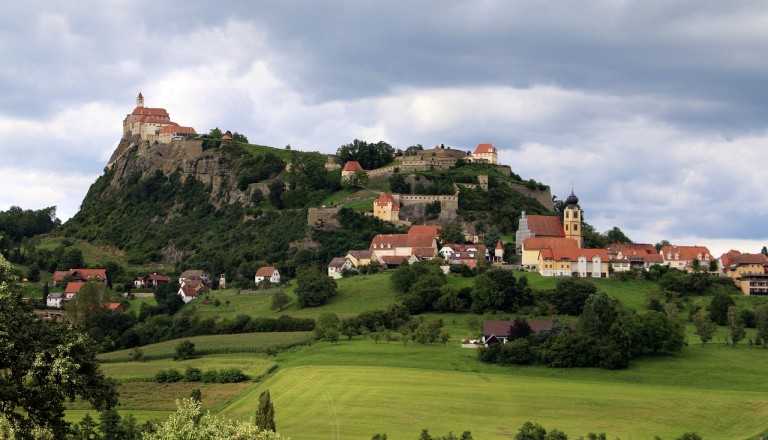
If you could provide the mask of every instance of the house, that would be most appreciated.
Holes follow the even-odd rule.
[[[354,268],[358,268],[361,266],[366,266],[372,263],[377,263],[376,256],[371,250],[350,250],[345,258],[349,260]]]
[[[81,289],[85,284],[85,282],[79,281],[70,281],[67,285],[65,289],[65,299],[68,300],[74,298],[75,296]]]
[[[605,277],[609,277],[609,258],[606,249],[555,248],[553,249],[540,249],[539,254],[538,272],[543,276],[568,276],[591,277],[598,278]]]
[[[410,235],[432,235],[435,239],[440,240],[440,236],[441,226],[437,225],[414,225],[409,228],[407,233]]]
[[[476,268],[479,259],[488,260],[489,254],[486,246],[481,244],[445,244],[439,251],[446,263],[450,265],[463,265],[472,268]]]
[[[182,299],[185,304],[200,296],[200,294],[197,290],[190,286],[182,285],[178,292]]]
[[[504,248],[502,242],[499,240],[496,245],[496,246],[494,250],[493,263],[503,263],[504,259]]]
[[[766,284],[768,281],[768,259],[763,253],[751,254],[743,254],[739,251],[731,250],[720,257],[720,264],[723,275],[732,279],[737,287],[740,288],[745,295],[763,295],[768,294]]]
[[[509,331],[514,322],[511,320],[483,320],[483,333],[482,342],[485,346],[495,343],[507,343],[509,336]],[[543,320],[529,320],[527,322],[531,329],[533,334],[537,334],[541,332],[548,331],[559,328],[562,325],[556,320],[549,321]],[[563,324],[575,331],[575,324],[574,323]]]
[[[186,127],[175,125],[169,125],[161,128],[158,133],[158,141],[162,143],[169,143],[173,140],[181,140],[196,136],[197,134],[193,127]]]
[[[493,164],[498,164],[498,151],[492,144],[488,143],[480,143],[473,152],[470,158],[470,161],[475,162],[485,162]]]
[[[437,244],[435,239],[432,235],[390,234],[380,234],[374,237],[369,248],[376,256],[376,260],[391,265],[409,258],[414,255],[419,259],[431,259],[437,255]]]
[[[359,162],[355,161],[347,161],[342,169],[341,175],[341,179],[342,183],[350,179],[356,172],[360,171],[364,171]]]
[[[225,134],[221,136],[221,141],[233,141],[233,137],[228,134]]]
[[[170,277],[154,273],[153,274],[149,274],[135,278],[134,282],[134,286],[138,288],[152,287],[156,287],[162,284],[166,284],[170,282]]]
[[[50,308],[55,308],[59,309],[62,308],[65,298],[64,294],[60,293],[50,293],[46,298],[46,306]]]
[[[338,279],[342,278],[342,272],[353,268],[352,262],[348,258],[340,257],[336,257],[329,263],[328,268],[328,276],[334,279]]]
[[[539,258],[540,249],[554,249],[558,248],[569,249],[574,249],[578,248],[577,242],[571,238],[559,237],[540,237],[529,237],[523,241],[521,249],[521,264],[523,268],[529,269],[538,270]]]
[[[262,267],[257,270],[255,277],[255,281],[257,285],[262,282],[266,280],[273,284],[280,284],[280,276],[279,272],[276,268],[271,266],[266,267]]]
[[[572,192],[565,201],[565,206],[563,210],[563,221],[558,217],[553,216],[533,215],[526,215],[525,211],[522,212],[517,231],[516,232],[516,250],[521,256],[522,248],[522,244],[527,238],[538,237],[569,238],[575,240],[579,249],[582,245],[582,233],[581,229],[582,213],[579,203],[579,198]]]
[[[205,271],[201,270],[192,269],[186,270],[179,276],[179,283],[180,285],[184,284],[184,281],[188,279],[198,279],[202,280],[205,284],[209,284],[210,282],[209,274]]]
[[[121,303],[107,303],[106,305],[105,303],[105,308],[115,313],[125,313],[125,308],[123,304]]]
[[[87,269],[80,268],[76,269],[71,269],[67,271],[55,271],[53,277],[53,285],[55,286],[67,277],[71,277],[75,281],[85,282],[90,281],[101,281],[106,285],[108,281],[106,271],[105,269]]]
[[[654,245],[649,244],[631,243],[612,243],[605,247],[610,259],[611,269],[615,272],[622,272],[632,270],[646,270],[656,264],[663,265],[663,259],[656,249]]]
[[[391,194],[385,192],[380,195],[381,196],[373,201],[373,216],[382,220],[391,222],[398,221],[400,208],[397,202]]]
[[[523,211],[520,219],[518,229],[516,232],[516,250],[521,256],[523,243],[527,238],[536,237],[566,238],[562,222],[559,217],[554,216],[536,215],[528,215]]]
[[[659,252],[663,259],[663,264],[680,270],[689,272],[694,270],[694,261],[698,261],[699,268],[703,271],[709,271],[710,261],[715,261],[707,247],[701,246],[686,246],[664,245]]]

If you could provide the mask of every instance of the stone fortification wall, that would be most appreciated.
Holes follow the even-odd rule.
[[[533,189],[528,188],[524,185],[508,182],[508,185],[517,191],[526,196],[533,198],[538,201],[541,205],[550,210],[554,211],[554,204],[552,198],[551,191],[549,187],[543,190]]]

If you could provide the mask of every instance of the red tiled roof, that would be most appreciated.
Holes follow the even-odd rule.
[[[497,151],[496,149],[492,144],[488,143],[480,143],[476,148],[473,153],[474,154],[493,153]]]
[[[106,303],[106,308],[113,311],[117,311],[121,309],[123,310],[125,309],[122,303],[108,303],[107,305]]]
[[[732,259],[732,264],[736,264],[740,265],[747,264],[755,264],[764,265],[768,264],[768,260],[764,254],[760,253],[755,254],[742,254],[737,256]]]
[[[161,134],[167,133],[176,134],[182,134],[197,135],[196,131],[191,127],[175,126],[169,126],[163,127],[160,131]]]
[[[523,250],[538,250],[548,248],[578,248],[578,244],[575,239],[559,237],[529,237],[523,241]]]
[[[354,161],[349,161],[345,163],[345,164],[342,171],[363,171],[363,169],[359,163],[360,162]]]
[[[699,254],[703,260],[705,255],[711,255],[708,248],[703,246],[681,246],[667,245],[662,247],[661,252],[662,256],[666,259],[667,254],[671,252],[673,260],[675,253],[679,254],[679,260],[693,260],[699,258]]]
[[[221,140],[233,140],[233,138],[229,135],[226,134],[221,137]]]
[[[659,254],[654,245],[637,243],[612,243],[606,246],[606,248],[611,255],[615,255],[620,252],[624,257],[642,255],[640,256],[649,255],[659,255]]]
[[[151,281],[164,282],[169,282],[170,280],[171,279],[167,276],[158,274],[151,274],[146,276],[146,279]]]
[[[69,275],[70,271],[55,271],[53,275],[53,281],[57,282],[59,281],[63,281],[64,278]]]
[[[494,248],[498,250],[503,249],[503,245],[501,241],[499,240],[497,243],[496,247]]]
[[[431,235],[438,238],[442,226],[436,225],[414,225],[409,228],[408,234],[414,235],[412,234],[421,235]]]
[[[70,294],[74,294],[79,293],[82,287],[85,283],[86,282],[73,281],[68,283],[65,289],[65,293]]]
[[[430,235],[388,234],[380,234],[374,237],[369,248],[370,250],[383,249],[406,248],[404,247],[415,248],[427,248],[436,249],[434,237]]]
[[[169,117],[168,113],[165,109],[161,108],[137,107],[133,110],[132,115],[139,115],[158,116]]]
[[[475,252],[485,254],[487,250],[486,246],[482,244],[446,244],[442,246],[444,248],[449,247],[454,253],[461,252]]]
[[[554,216],[534,215],[526,215],[529,230],[536,236],[564,237],[565,235],[562,223],[559,217]]]
[[[362,259],[371,259],[372,257],[372,251],[370,250],[349,250],[348,254],[359,260]]]
[[[271,277],[276,269],[274,268],[276,267],[269,266],[265,266],[267,267],[262,267],[257,270],[256,275],[256,276],[263,277]]]
[[[141,118],[137,119],[137,122],[146,123],[152,123],[166,125],[174,126],[178,126],[178,124],[169,120],[162,119],[146,116],[142,116]]]
[[[734,259],[742,254],[740,251],[736,250],[729,250],[729,251],[723,254],[720,258],[722,262],[723,266],[728,266],[732,264]]]
[[[199,295],[198,291],[191,287],[186,285],[181,288],[182,294],[186,297],[198,297]]]
[[[92,280],[98,280],[102,281],[106,280],[107,275],[105,269],[73,269],[68,272],[74,277],[79,278],[87,281]]]
[[[391,194],[384,192],[381,196],[374,201],[374,205],[379,206],[384,206],[391,205],[393,211],[399,211],[399,206]]]
[[[400,264],[405,261],[409,259],[409,256],[404,256],[400,255],[402,256],[383,256],[381,257],[382,261],[386,264]]]

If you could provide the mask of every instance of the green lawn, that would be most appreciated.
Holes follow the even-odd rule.
[[[151,360],[172,358],[175,353],[175,348],[181,340],[188,340],[194,343],[196,351],[204,354],[255,353],[261,352],[268,348],[275,349],[304,343],[312,336],[313,332],[266,332],[262,333],[250,333],[227,335],[221,335],[199,336],[167,341],[140,347],[145,358]],[[132,349],[127,349],[98,355],[99,360],[103,362],[129,362]]]
[[[194,367],[203,371],[227,368],[237,368],[250,377],[255,378],[266,373],[269,369],[275,365],[274,361],[266,358],[264,354],[256,354],[241,353],[237,354],[213,355],[180,361],[175,361],[170,358],[144,362],[112,362],[102,364],[102,368],[107,375],[121,381],[137,381],[141,380],[150,382],[154,380],[154,375],[159,371],[171,369],[176,369],[183,373],[187,367]]]

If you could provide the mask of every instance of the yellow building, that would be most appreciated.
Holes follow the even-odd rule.
[[[374,217],[381,219],[381,220],[394,222],[399,220],[399,215],[400,207],[392,195],[388,193],[384,192],[381,196],[374,201],[373,205],[374,213]]]
[[[766,286],[768,282],[768,258],[762,254],[743,254],[738,251],[732,250],[720,257],[723,274],[733,280],[736,286],[740,288],[745,295],[763,295],[768,294]]]
[[[557,237],[532,237],[524,239],[522,246],[522,254],[521,263],[524,268],[538,270],[539,268],[540,251],[543,249],[577,249],[579,247],[575,240],[569,238]]]

